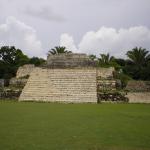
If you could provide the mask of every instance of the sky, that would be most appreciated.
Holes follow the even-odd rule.
[[[64,46],[70,51],[82,53],[93,54],[97,55],[97,56],[101,53],[109,53],[117,57],[124,57],[127,51],[135,47],[143,47],[150,51],[150,0],[0,0],[0,46],[8,45],[10,46],[14,45],[16,48],[20,48],[23,52],[31,57],[34,56],[42,57],[46,58],[47,52],[52,48],[56,46]]]

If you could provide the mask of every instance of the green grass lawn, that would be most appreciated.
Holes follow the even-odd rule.
[[[146,150],[150,149],[150,105],[146,104],[60,104],[44,103],[4,102],[0,102],[0,150],[67,150]]]

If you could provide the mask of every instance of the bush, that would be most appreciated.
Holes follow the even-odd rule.
[[[114,76],[115,76],[115,78],[120,80],[121,82],[122,88],[125,88],[129,80],[133,80],[131,77],[121,72],[121,73],[116,72]]]

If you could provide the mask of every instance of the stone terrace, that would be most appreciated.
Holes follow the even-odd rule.
[[[21,101],[38,101],[59,102],[66,102],[79,103],[90,102],[95,103],[97,102],[97,98],[96,77],[96,69],[46,69],[36,68],[31,74],[29,79],[19,99]]]
[[[47,61],[47,67],[52,68],[74,68],[87,67],[91,67],[95,66],[95,62],[90,60],[88,56],[85,54],[67,53],[69,54],[50,55],[48,56]]]

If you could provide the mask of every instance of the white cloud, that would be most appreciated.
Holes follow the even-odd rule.
[[[94,54],[98,55],[101,53],[109,53],[112,55],[120,57],[124,56],[127,51],[137,46],[140,47],[147,48],[149,51],[150,45],[150,29],[146,28],[148,27],[140,26],[136,26],[138,27],[133,27],[126,29],[121,29],[117,30],[113,28],[102,27],[97,31],[91,31],[86,33],[82,38],[79,44],[78,45],[78,51],[90,54]],[[66,36],[61,36],[61,45],[68,47],[68,43],[66,41],[67,34],[64,35]],[[69,42],[69,47],[75,47],[72,36],[71,38],[71,42]],[[70,37],[69,34],[68,37]]]
[[[42,46],[41,41],[37,39],[36,31],[31,27],[20,21],[13,17],[8,17],[5,24],[1,24],[0,27],[0,46],[5,45],[12,45],[17,47],[15,48],[20,48],[26,54],[30,56],[43,56]]]
[[[68,34],[65,33],[61,35],[60,40],[60,46],[65,46],[69,51],[78,52],[78,51],[74,43],[73,37]]]

